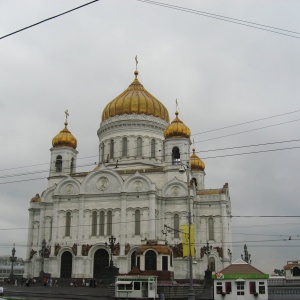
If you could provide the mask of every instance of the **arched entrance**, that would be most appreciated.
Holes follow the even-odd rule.
[[[293,272],[293,276],[298,276],[296,277],[300,276],[300,268],[298,267],[294,267],[293,270],[292,274]]]
[[[61,268],[60,277],[63,278],[71,278],[72,276],[72,254],[68,251],[67,251],[63,253],[61,257]]]
[[[99,279],[105,279],[107,275],[107,269],[106,269],[109,265],[109,255],[107,251],[103,249],[100,249],[96,251],[94,255],[94,268],[93,277]]]

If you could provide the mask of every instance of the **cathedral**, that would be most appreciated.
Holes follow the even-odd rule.
[[[24,277],[30,278],[39,276],[43,271],[55,278],[102,278],[106,267],[111,263],[118,268],[121,274],[126,274],[136,266],[144,270],[157,268],[174,271],[174,279],[189,279],[189,257],[185,256],[183,249],[182,225],[193,224],[193,279],[202,279],[207,268],[212,271],[224,269],[231,263],[232,243],[231,220],[231,205],[228,184],[218,188],[205,188],[205,164],[191,147],[191,130],[179,117],[177,104],[175,114],[170,123],[169,113],[163,103],[146,90],[139,80],[137,69],[132,82],[128,88],[105,106],[97,133],[99,140],[99,160],[97,165],[88,172],[76,172],[77,141],[68,128],[68,112],[66,112],[65,126],[52,140],[48,186],[41,195],[37,194],[30,200],[28,235]],[[165,256],[163,248],[155,245],[163,244],[168,245],[168,261],[164,260],[160,266],[155,256]],[[143,243],[144,252],[151,251],[152,255],[143,260],[136,261]],[[207,242],[211,246],[207,252]]]

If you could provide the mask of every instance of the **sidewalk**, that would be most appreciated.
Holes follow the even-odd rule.
[[[4,293],[5,297],[22,297],[26,298],[30,297],[30,299],[94,299],[98,298],[105,299],[114,299],[107,296],[107,291],[106,286],[99,286],[95,288],[89,287],[71,287],[61,286],[55,287],[33,286],[27,287],[23,286],[4,285]]]

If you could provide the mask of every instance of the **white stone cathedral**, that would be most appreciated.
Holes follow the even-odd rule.
[[[97,167],[89,172],[76,172],[77,153],[77,140],[67,128],[68,123],[66,111],[65,128],[54,137],[52,141],[50,169],[47,188],[39,197],[38,193],[30,202],[29,217],[28,244],[24,277],[37,277],[42,270],[55,278],[101,278],[111,259],[121,274],[128,273],[136,264],[136,251],[143,241],[166,241],[172,250],[171,261],[162,267],[174,271],[174,279],[189,279],[189,257],[183,257],[181,225],[188,224],[188,216],[190,211],[195,234],[195,257],[193,257],[193,279],[202,279],[208,264],[212,271],[222,269],[230,265],[232,248],[231,216],[231,207],[228,184],[220,188],[205,189],[205,165],[195,153],[195,149],[191,150],[190,129],[179,119],[177,108],[174,119],[170,124],[168,111],[165,106],[145,89],[138,79],[138,71],[134,71],[135,78],[126,90],[106,105],[103,111],[100,126],[97,132],[99,140],[99,162]],[[116,237],[116,244],[112,252],[108,245],[110,236]],[[164,224],[176,230],[163,235]],[[210,255],[205,255],[205,247],[208,241],[212,248]],[[152,247],[153,252],[162,255],[158,247]],[[181,166],[187,171],[178,173]],[[140,266],[144,271],[148,267]]]

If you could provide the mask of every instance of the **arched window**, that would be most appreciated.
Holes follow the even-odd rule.
[[[66,221],[65,232],[65,236],[70,236],[71,222],[71,212],[67,212],[66,215]]]
[[[140,222],[141,224],[140,219],[141,219],[140,212],[141,211],[137,210],[135,212],[135,235],[140,235],[140,224],[141,226]]]
[[[131,255],[131,271],[133,268],[134,267],[136,266],[136,251],[134,251]]]
[[[179,238],[179,216],[180,215],[176,214],[174,216],[174,230],[175,228],[174,234],[174,238]]]
[[[56,158],[55,166],[56,170],[56,172],[62,172],[62,156],[60,155],[59,154]]]
[[[104,154],[105,150],[104,152],[105,148],[104,142],[102,142],[100,146],[101,154],[101,162],[104,162]]]
[[[151,142],[151,158],[155,158],[156,156],[156,146],[155,139],[152,139]]]
[[[137,139],[137,157],[142,157],[142,139],[143,138],[139,137]]]
[[[110,141],[110,158],[113,159],[114,157],[114,141],[112,138]]]
[[[145,270],[157,270],[157,258],[156,253],[152,250],[150,250],[146,252],[145,257]]]
[[[214,222],[213,218],[210,217],[208,220],[208,234],[209,240],[214,240]]]
[[[180,152],[178,147],[174,147],[172,150],[172,164],[179,164],[180,162]]]
[[[107,235],[112,235],[112,213],[113,212],[109,211],[107,213]]]
[[[196,187],[197,187],[197,179],[193,177],[191,181],[192,184]]]
[[[127,139],[125,136],[122,140],[122,157],[126,157],[127,155]]]
[[[75,161],[73,157],[71,160],[70,169],[70,173],[73,173],[75,170]]]
[[[99,230],[99,234],[100,236],[104,236],[105,219],[105,216],[104,211],[101,211],[100,214]]]
[[[210,257],[209,260],[209,265],[208,263],[210,271],[215,272],[215,258],[214,257]]]
[[[91,235],[94,236],[98,235],[97,234],[97,213],[95,210],[92,214],[92,231]]]
[[[292,272],[293,276],[297,276],[296,277],[300,276],[300,271],[299,267],[295,266],[297,267],[295,267],[291,270],[294,272]]]

